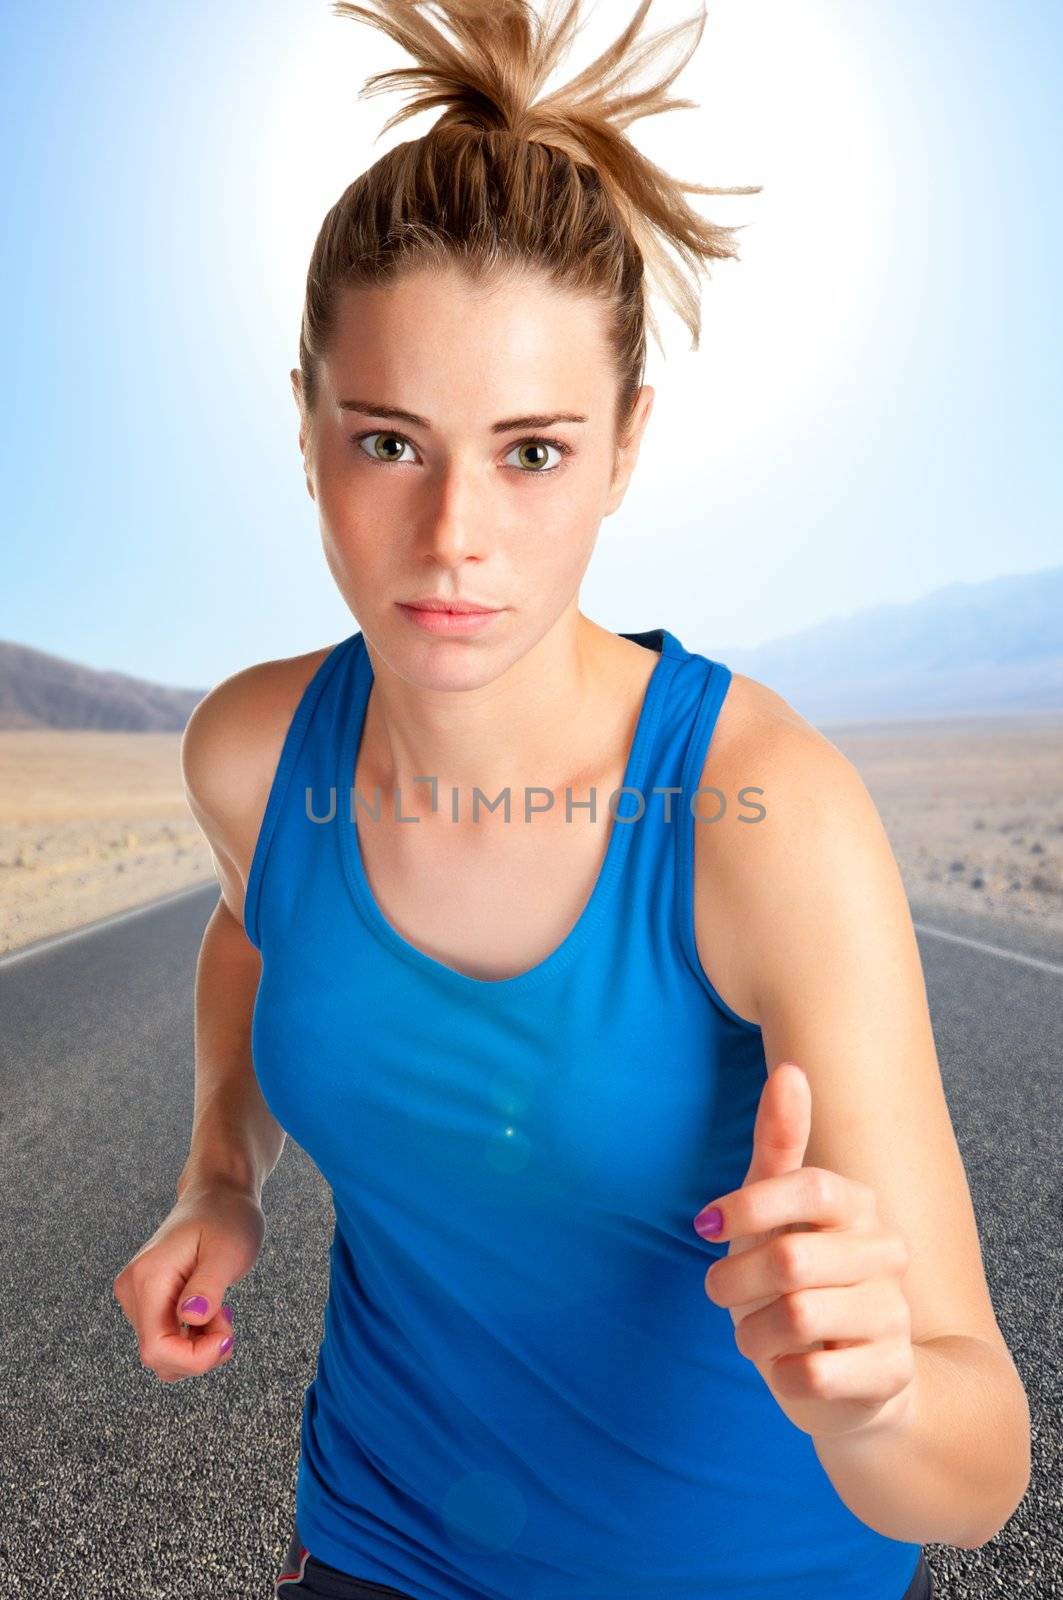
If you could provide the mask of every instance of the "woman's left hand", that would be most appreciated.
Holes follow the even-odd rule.
[[[742,1186],[710,1204],[723,1212],[723,1229],[707,1238],[730,1240],[728,1254],[706,1271],[705,1292],[716,1305],[730,1307],[738,1350],[754,1363],[783,1412],[801,1430],[817,1438],[885,1428],[906,1415],[914,1396],[915,1359],[909,1306],[900,1284],[910,1257],[904,1238],[881,1225],[872,1188],[827,1169],[802,1166],[811,1130],[811,1085],[802,1068],[784,1061],[771,1072],[762,1093],[755,1124],[752,1159]]]

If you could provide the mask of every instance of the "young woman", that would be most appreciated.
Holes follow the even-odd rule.
[[[304,1403],[294,1526],[278,1595],[473,1600],[908,1600],[932,1592],[922,1541],[981,1544],[1012,1514],[1026,1487],[1029,1412],[986,1289],[973,1210],[941,1087],[916,942],[899,874],[868,792],[842,754],[770,689],[685,646],[666,627],[616,634],[581,614],[578,593],[603,519],[622,504],[652,407],[644,375],[649,266],[698,337],[697,299],[663,255],[663,238],[692,265],[735,253],[730,231],[697,217],[674,182],[634,149],[620,129],[678,102],[627,87],[630,74],[681,30],[636,44],[649,0],[607,53],[565,90],[535,99],[575,28],[576,3],[535,15],[521,0],[438,0],[450,37],[412,0],[335,9],[379,23],[418,63],[369,83],[416,82],[414,110],[447,108],[424,138],[396,147],[349,187],[324,221],[310,263],[295,390],[305,471],[331,573],[359,628],[334,645],[236,673],[197,707],[182,744],[189,799],[213,849],[222,894],[205,934],[197,978],[197,1101],[191,1149],[170,1218],[115,1282],[148,1366],[172,1382],[232,1359],[224,1291],[251,1270],[263,1238],[262,1188],[290,1133],[330,1182],[336,1210],[323,1341]],[[705,1244],[692,1223],[708,1207],[723,1219]]]

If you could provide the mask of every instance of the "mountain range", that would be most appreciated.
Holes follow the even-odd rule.
[[[911,602],[882,604],[828,620],[754,647],[715,648],[710,652],[733,669],[770,686],[814,725],[998,714],[1063,709],[1063,565],[1027,574],[1009,575],[979,582],[954,582]]]
[[[0,641],[0,730],[52,729],[118,731],[182,731],[192,710],[207,690],[165,687],[121,672],[95,669],[22,644]]]

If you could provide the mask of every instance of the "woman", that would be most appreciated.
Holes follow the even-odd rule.
[[[1029,1413],[987,1294],[969,1195],[940,1085],[917,949],[899,876],[868,793],[844,757],[771,690],[686,647],[665,628],[616,635],[581,614],[577,594],[603,518],[621,505],[653,403],[644,373],[647,262],[698,339],[697,301],[660,249],[664,237],[692,264],[735,254],[730,234],[689,209],[677,184],[631,147],[620,127],[679,102],[624,87],[633,69],[681,29],[635,47],[649,0],[607,54],[565,90],[535,99],[575,28],[577,5],[551,5],[542,24],[520,0],[440,2],[454,44],[411,2],[335,8],[378,24],[416,56],[417,66],[369,82],[414,81],[423,92],[404,112],[448,108],[425,138],[395,148],[348,189],[324,221],[310,265],[295,390],[304,465],[331,573],[360,630],[324,649],[239,672],[197,706],[182,744],[189,799],[212,846],[222,893],[205,935],[197,979],[197,1100],[192,1142],[173,1214],[115,1283],[148,1365],[169,1382],[225,1364],[233,1350],[223,1293],[252,1268],[263,1238],[262,1187],[290,1133],[331,1183],[336,1217],[322,1347],[304,1402],[294,1525],[277,1595],[466,1600],[914,1599],[932,1592],[922,1540],[982,1543],[1010,1516],[1023,1492]],[[707,1207],[723,1216],[706,1246],[691,1224]]]

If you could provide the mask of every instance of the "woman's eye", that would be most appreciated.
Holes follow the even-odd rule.
[[[553,449],[563,458],[572,453],[572,447],[559,440],[531,439],[519,442],[509,454],[517,453],[519,458],[516,470],[526,476],[545,475],[559,469],[560,461],[550,465],[546,452]],[[374,462],[381,464],[402,464],[401,450],[410,443],[400,434],[379,431],[358,436],[355,441]]]
[[[571,447],[559,441],[553,440],[533,439],[520,442],[513,450],[525,456],[518,468],[527,475],[542,475],[559,469],[560,461],[552,466],[543,463],[543,452],[553,448],[563,457],[571,454]],[[526,452],[531,452],[531,461],[527,458]]]
[[[387,432],[376,432],[360,436],[356,441],[360,446],[364,446],[368,441],[385,441],[390,446],[403,446],[409,442],[398,434]],[[370,445],[369,449],[365,451],[373,460],[385,464],[394,462],[400,458],[393,453],[380,453],[378,445]]]

